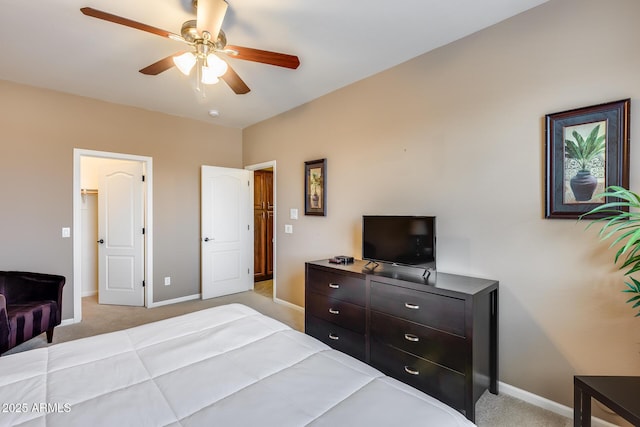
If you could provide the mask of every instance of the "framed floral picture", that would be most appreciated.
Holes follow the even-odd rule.
[[[628,188],[629,182],[629,135],[630,99],[613,102],[546,115],[546,158],[545,217],[576,219],[596,207],[608,201],[599,195],[608,187],[613,185]]]
[[[326,169],[327,159],[319,159],[305,162],[305,215],[326,216]]]

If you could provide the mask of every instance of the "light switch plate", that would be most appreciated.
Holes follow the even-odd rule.
[[[291,208],[290,211],[290,219],[295,220],[299,219],[298,218],[298,209],[294,208]]]
[[[293,226],[289,224],[285,224],[285,233],[288,234],[292,234],[293,232]]]
[[[63,227],[62,230],[62,237],[65,238],[69,238],[70,236],[70,228],[68,227]]]

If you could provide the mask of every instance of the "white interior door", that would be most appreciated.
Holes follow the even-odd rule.
[[[202,166],[201,177],[201,232],[202,298],[205,299],[249,290],[253,288],[253,172],[248,170],[206,166]]]
[[[144,306],[144,292],[143,288],[144,272],[143,187],[143,162],[127,161],[109,161],[103,163],[98,186],[98,237],[99,303],[138,306]]]

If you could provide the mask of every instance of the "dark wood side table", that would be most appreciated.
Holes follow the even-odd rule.
[[[636,426],[640,426],[640,386],[640,377],[624,376],[574,376],[574,427],[582,427],[591,426],[591,397],[595,398],[629,422]]]

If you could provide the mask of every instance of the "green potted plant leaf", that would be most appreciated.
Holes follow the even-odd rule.
[[[605,135],[599,135],[600,129],[600,124],[597,124],[590,132],[586,140],[576,129],[572,133],[573,139],[565,139],[565,157],[569,159],[573,159],[577,161],[579,165],[579,169],[576,175],[570,181],[570,185],[575,197],[576,201],[587,201],[591,199],[597,185],[597,179],[591,174],[590,165],[593,159],[605,151],[606,144]]]
[[[604,197],[611,201],[603,204],[580,216],[580,220],[593,214],[604,215],[600,218],[593,219],[587,228],[595,224],[601,225],[599,236],[601,240],[614,239],[609,247],[620,246],[615,255],[614,263],[622,262],[618,269],[624,270],[629,279],[626,283],[626,288],[622,291],[633,295],[626,301],[633,304],[632,309],[639,309],[635,317],[640,317],[640,281],[631,276],[640,270],[640,196],[630,190],[617,186],[610,186],[599,197]]]
[[[319,201],[318,188],[320,188],[322,184],[322,180],[320,174],[312,172],[309,180],[311,189],[313,193],[311,197],[311,208],[319,208]]]

